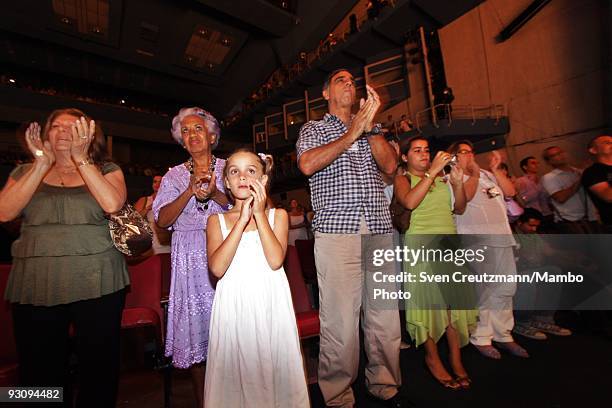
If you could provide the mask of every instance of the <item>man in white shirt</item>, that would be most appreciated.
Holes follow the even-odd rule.
[[[542,177],[542,184],[545,190],[551,197],[551,203],[553,208],[556,227],[560,233],[588,233],[588,230],[581,230],[580,226],[582,221],[587,220],[593,221],[597,220],[596,211],[581,184],[581,171],[578,169],[569,165],[565,151],[557,146],[552,146],[545,149],[543,153],[543,157],[553,170]]]
[[[509,225],[504,198],[514,196],[516,192],[513,184],[500,169],[501,157],[497,151],[492,152],[490,163],[491,172],[480,169],[474,158],[473,145],[468,141],[460,141],[452,144],[448,149],[449,153],[457,155],[457,163],[464,171],[464,186],[466,195],[469,202],[464,213],[455,217],[458,234],[475,234],[465,238],[470,240],[470,246],[486,249],[484,262],[472,262],[469,266],[477,275],[516,275],[516,267],[513,250],[516,245]],[[483,356],[494,359],[500,359],[501,355],[498,348],[520,357],[529,357],[527,351],[515,342],[511,333],[514,326],[513,307],[513,299],[516,289],[516,283],[476,283],[476,290],[479,297],[479,319],[477,327],[471,334],[470,341]],[[492,345],[493,340],[496,344],[497,348]]]

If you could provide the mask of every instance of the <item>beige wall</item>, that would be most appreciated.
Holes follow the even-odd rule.
[[[423,63],[413,64],[410,63],[411,58],[407,56],[405,59],[406,77],[408,84],[410,96],[404,101],[399,103],[385,111],[379,112],[376,116],[375,120],[381,123],[385,123],[389,114],[393,115],[394,120],[399,120],[402,114],[406,114],[408,118],[415,122],[415,115],[419,112],[429,107],[429,102],[427,90],[427,85],[425,80],[424,67]],[[407,44],[404,48],[404,52],[411,48],[415,48],[416,44]]]
[[[608,125],[604,102],[607,77],[604,62],[607,55],[605,36],[609,17],[608,2],[597,0],[556,0],[548,4],[507,41],[498,44],[494,38],[533,0],[489,0],[439,31],[448,85],[453,89],[456,105],[479,105],[504,104],[512,128],[506,139],[509,164],[515,174],[520,174],[517,161],[528,155],[538,156],[546,146],[559,145],[565,148],[574,164],[583,166],[588,160],[585,145],[591,137],[599,133]]]

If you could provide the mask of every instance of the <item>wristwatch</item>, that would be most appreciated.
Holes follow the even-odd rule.
[[[424,174],[425,179],[426,178],[431,178],[431,177],[430,173],[426,172]]]
[[[77,167],[81,167],[85,165],[92,165],[96,163],[89,157],[76,163],[77,165]]]
[[[382,134],[382,127],[380,123],[375,123],[370,131],[363,132],[362,135],[366,137],[370,137],[370,136]]]

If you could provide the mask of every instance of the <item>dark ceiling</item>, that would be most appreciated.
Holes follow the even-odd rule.
[[[320,39],[336,26],[353,6],[357,0],[320,0],[288,1],[288,9],[280,8],[274,1],[256,0],[229,1],[221,0],[21,0],[3,3],[0,21],[0,60],[11,69],[22,69],[37,75],[51,74],[64,78],[85,81],[111,89],[137,93],[166,101],[169,105],[199,104],[222,117],[263,82],[277,67],[295,60],[300,51],[314,48]]]
[[[3,3],[0,26],[0,74],[20,74],[40,79],[39,88],[51,81],[59,81],[72,88],[78,96],[103,95],[117,102],[125,97],[156,105],[154,110],[167,116],[142,118],[143,126],[155,129],[146,133],[124,128],[125,123],[134,124],[136,119],[121,119],[117,109],[104,113],[88,107],[88,111],[108,121],[122,122],[110,130],[118,135],[149,140],[167,141],[168,118],[181,106],[199,105],[211,111],[222,120],[266,81],[275,70],[298,60],[300,52],[313,50],[352,10],[359,0],[167,0],[16,0]],[[402,49],[409,32],[420,26],[430,29],[439,29],[485,0],[396,0],[393,7],[387,7],[376,20],[360,26],[360,32],[314,64],[295,81],[276,91],[274,96],[247,114],[239,126],[228,130],[233,139],[244,142],[251,138],[251,117],[286,102],[310,87],[320,85],[325,74],[342,65],[359,70],[376,54]],[[23,107],[25,96],[5,88],[6,94],[0,100],[6,106]],[[30,112],[13,112],[8,116],[25,116],[30,117]],[[286,9],[280,7],[281,2],[288,4]]]

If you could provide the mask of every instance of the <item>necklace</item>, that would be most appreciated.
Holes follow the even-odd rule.
[[[192,176],[194,174],[195,164],[192,157],[191,156],[185,164],[185,166]],[[209,173],[211,174],[214,172],[217,158],[213,155],[212,155],[209,167]]]
[[[60,181],[60,183],[61,187],[65,187],[65,184],[61,175],[61,172],[57,171],[59,172],[57,173],[59,177]]]
[[[63,170],[58,167],[56,167],[56,171],[60,181],[60,185],[61,187],[65,187],[65,183],[63,177],[62,178],[62,173],[66,175],[72,174],[76,172],[76,168],[67,168]]]
[[[209,205],[210,197],[203,200],[199,200],[196,196],[196,207],[199,212],[203,212],[207,210]],[[194,174],[195,165],[194,161],[191,156],[185,164],[186,169],[189,171],[190,175]],[[216,164],[216,157],[213,155],[211,155],[211,159],[209,167],[209,174],[211,177],[215,170]]]

